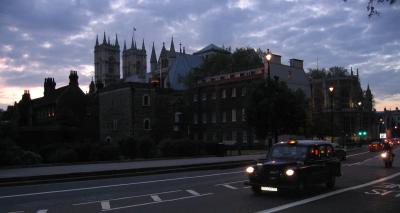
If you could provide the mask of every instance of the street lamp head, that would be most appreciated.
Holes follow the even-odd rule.
[[[358,105],[361,106],[362,104],[361,100],[360,102],[359,100]]]
[[[330,85],[329,90],[331,93],[334,91],[334,87],[332,86],[331,87]]]
[[[272,57],[272,55],[269,49],[267,49],[266,58],[267,61],[270,61]]]

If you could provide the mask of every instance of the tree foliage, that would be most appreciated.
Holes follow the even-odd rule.
[[[343,77],[349,75],[348,70],[342,67],[336,66],[325,69],[326,68],[321,69],[309,69],[308,75],[313,79],[318,79],[334,77]]]
[[[237,48],[232,54],[226,53],[219,53],[211,55],[205,59],[199,68],[195,69],[191,73],[180,79],[186,86],[191,87],[200,79],[205,76],[209,76],[229,73],[261,67],[263,64],[262,59],[254,49],[250,47],[244,48]]]
[[[397,0],[368,0],[367,3],[367,7],[366,7],[368,12],[368,16],[371,17],[375,15],[379,15],[380,13],[376,8],[377,5],[379,4],[383,4],[387,3],[391,5],[397,2]],[[349,0],[342,0],[346,2]]]
[[[246,112],[246,118],[249,125],[255,128],[256,136],[260,139],[264,139],[268,136],[274,135],[276,137],[280,134],[303,134],[307,121],[307,114],[308,104],[304,93],[300,90],[294,91],[288,88],[285,82],[276,79],[269,82],[265,81],[254,84],[247,101]]]

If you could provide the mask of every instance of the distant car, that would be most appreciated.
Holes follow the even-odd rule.
[[[292,189],[302,191],[309,185],[314,184],[320,184],[324,183],[330,189],[335,186],[336,177],[341,176],[341,163],[336,157],[331,143],[326,141],[304,140],[295,141],[294,139],[286,142],[281,142],[274,145],[268,154],[266,160],[246,168],[246,172],[249,180],[245,184],[250,186],[254,193],[258,194],[262,192],[277,192],[288,189]]]
[[[332,145],[334,149],[335,156],[340,160],[342,160],[340,161],[346,160],[347,154],[347,153],[340,145],[336,143],[332,143]]]
[[[381,151],[383,147],[383,144],[380,142],[376,141],[371,143],[368,145],[368,148],[371,153],[372,152]]]

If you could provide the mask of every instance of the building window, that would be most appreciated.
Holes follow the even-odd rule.
[[[202,121],[205,125],[207,122],[207,114],[206,113],[202,113]]]
[[[222,122],[225,123],[226,121],[226,112],[224,112],[226,111],[222,112]]]
[[[146,95],[143,95],[143,106],[150,106],[150,96],[148,94],[144,94]]]
[[[216,92],[214,92],[216,91],[212,92],[212,99],[215,100],[216,98]]]
[[[205,101],[207,100],[207,95],[208,94],[204,93],[202,95],[202,100]]]
[[[198,117],[196,112],[193,116],[193,122],[194,124],[198,124]]]
[[[236,142],[237,138],[237,132],[236,131],[232,131],[232,141]]]
[[[243,131],[243,143],[247,143],[247,132],[245,131]]]
[[[150,130],[151,128],[150,121],[151,120],[147,118],[145,119],[144,120],[144,129],[146,130]]]
[[[245,88],[244,86],[241,91],[241,96],[246,96],[247,90],[246,86]]]
[[[198,96],[199,95],[195,94],[193,96],[193,102],[197,102],[198,100]]]
[[[181,118],[183,113],[181,112],[176,112],[174,118],[174,122],[176,123],[180,123],[182,119],[183,118]]]
[[[118,128],[118,120],[113,120],[112,127],[112,128],[115,132]]]
[[[222,92],[221,96],[224,100],[226,97],[226,89],[223,89]]]
[[[245,120],[246,122],[246,115],[245,108],[242,108],[242,114],[241,115],[243,123]]]
[[[212,123],[216,123],[216,112],[212,112]]]
[[[232,88],[231,98],[232,97],[236,97],[236,88]]]
[[[237,119],[236,118],[237,113],[236,115],[236,109],[232,109],[232,115],[231,119],[232,117],[232,122],[236,122]]]

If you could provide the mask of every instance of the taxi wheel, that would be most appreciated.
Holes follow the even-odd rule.
[[[336,179],[336,177],[335,176],[331,176],[330,178],[326,183],[327,188],[329,189],[333,189],[335,185]]]
[[[252,186],[251,188],[254,194],[256,195],[260,195],[262,191],[261,192],[261,187],[257,186]]]

